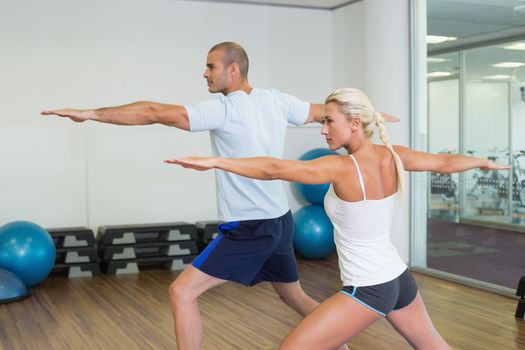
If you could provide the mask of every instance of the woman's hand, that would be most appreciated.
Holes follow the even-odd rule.
[[[507,170],[511,168],[511,166],[509,165],[501,165],[497,164],[492,161],[487,159],[486,164],[483,164],[485,165],[478,167],[482,170]]]

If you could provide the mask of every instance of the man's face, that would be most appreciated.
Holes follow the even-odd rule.
[[[215,93],[220,92],[224,94],[228,90],[231,83],[231,77],[229,73],[229,67],[224,67],[223,61],[224,51],[219,49],[208,53],[206,65],[206,69],[203,74],[203,77],[207,79],[208,88],[210,93]]]

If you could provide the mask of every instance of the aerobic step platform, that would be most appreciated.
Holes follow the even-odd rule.
[[[98,262],[99,260],[97,252],[97,249],[94,245],[89,247],[67,248],[56,248],[56,257],[55,264],[64,264],[81,263]]]
[[[156,242],[164,241],[169,242],[175,241],[196,240],[196,229],[194,225],[184,222],[175,222],[173,223],[152,224],[132,225],[103,226],[98,229],[98,239],[99,245],[127,245],[139,243]]]
[[[171,257],[160,257],[142,258],[134,260],[107,261],[102,264],[104,269],[107,274],[114,274],[118,275],[123,274],[129,274],[138,273],[143,270],[151,267],[155,268],[160,267],[174,271],[175,270],[181,270],[190,264],[195,259],[196,255],[187,255],[189,256]]]
[[[133,245],[114,245],[101,247],[100,254],[103,261],[117,260],[124,260],[163,256],[180,256],[193,255],[198,253],[197,245],[195,241],[175,241],[173,242],[162,242],[140,243]]]
[[[100,263],[96,262],[90,263],[84,263],[62,264],[55,264],[51,272],[52,275],[61,275],[66,276],[70,278],[85,277],[91,277],[101,275]]]
[[[93,246],[96,244],[95,236],[92,230],[84,227],[76,227],[74,228],[57,228],[47,229],[54,241],[56,248],[84,247]]]
[[[97,276],[101,274],[100,264],[98,254],[95,237],[92,230],[84,227],[76,227],[72,228],[63,228],[47,229],[52,237],[56,247],[56,256],[55,263],[50,274],[55,275],[62,275],[70,278],[83,277],[90,277]]]
[[[199,252],[203,250],[218,234],[218,225],[224,222],[221,221],[212,220],[207,221],[199,221],[195,223],[197,231],[197,245]]]

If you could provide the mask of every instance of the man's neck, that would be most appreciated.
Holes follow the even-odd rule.
[[[223,92],[224,95],[227,95],[235,91],[243,91],[247,94],[250,94],[253,89],[249,84],[247,81],[243,81],[238,84],[235,84],[230,87],[230,88]]]

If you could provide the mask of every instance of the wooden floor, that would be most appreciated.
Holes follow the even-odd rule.
[[[167,289],[176,274],[166,270],[151,270],[135,275],[72,279],[52,276],[34,290],[31,297],[19,302],[0,305],[0,349],[127,349],[175,349]],[[461,286],[419,274],[414,274],[430,314],[437,328],[454,349],[506,349],[525,349],[525,321],[515,319],[516,300]],[[200,300],[204,329],[203,349],[217,350],[238,349],[277,349],[280,341],[301,319],[277,299],[270,285],[264,283],[251,289],[230,283],[207,292]],[[336,261],[333,257],[325,261],[299,261],[302,285],[306,292],[320,301],[337,291],[340,285]],[[408,345],[385,320],[380,320],[348,344],[351,349],[410,349]]]

